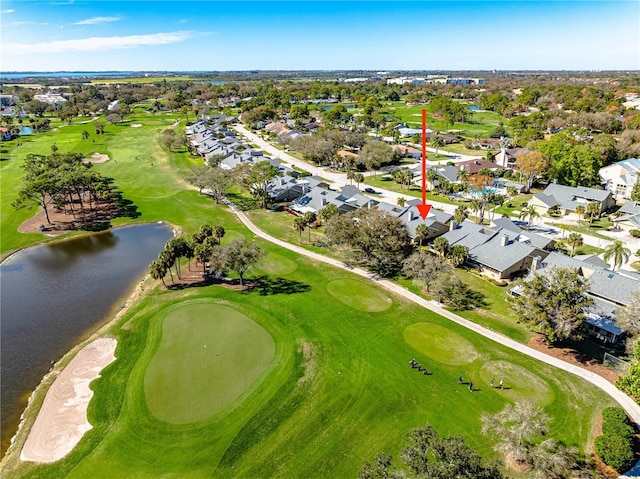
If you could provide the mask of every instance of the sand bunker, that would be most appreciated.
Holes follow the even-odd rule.
[[[87,409],[93,393],[89,386],[92,381],[99,377],[102,369],[115,360],[116,339],[110,338],[103,338],[96,340],[83,348],[71,361],[54,381],[47,393],[44,402],[24,445],[20,455],[20,460],[44,463],[50,463],[60,460],[72,450],[86,432],[92,428],[87,418]]]
[[[137,128],[142,127],[142,124],[131,124],[130,126],[133,128]]]
[[[94,152],[91,156],[90,158],[84,158],[82,161],[86,163],[91,163],[95,164],[99,163],[103,163],[109,160],[109,156],[107,155]]]

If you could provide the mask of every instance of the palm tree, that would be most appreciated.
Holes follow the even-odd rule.
[[[590,228],[594,218],[600,211],[600,207],[599,203],[595,202],[591,202],[587,204],[586,211],[589,215],[589,230]]]
[[[476,198],[477,199],[472,199],[469,204],[471,209],[476,215],[477,217],[477,213],[482,209],[482,202],[481,200]],[[479,222],[479,218],[478,218],[476,222]]]
[[[350,184],[353,184],[353,180],[356,178],[357,172],[353,170],[349,170],[346,175],[346,177],[350,182]]]
[[[311,242],[310,237],[311,228],[311,224],[315,222],[316,220],[316,214],[312,212],[307,212],[302,215],[305,222],[305,224],[308,230],[308,241]]]
[[[469,179],[470,175],[469,174],[463,166],[462,168],[457,171],[456,175],[456,179],[462,182],[463,183],[467,183]]]
[[[584,244],[584,240],[582,235],[578,233],[574,232],[569,235],[565,241],[566,244],[571,247],[571,256],[573,257],[575,253],[576,248],[580,247]]]
[[[224,228],[221,226],[216,226],[214,229],[213,234],[216,238],[218,242],[219,246],[221,243],[221,238],[224,237],[225,233],[226,233]]]
[[[449,243],[447,239],[441,236],[435,239],[433,245],[434,249],[442,256],[444,257],[449,247]]]
[[[429,229],[425,223],[421,223],[416,226],[415,233],[415,238],[419,240],[419,245],[422,246],[424,240],[428,237],[429,233]]]
[[[445,142],[443,138],[439,135],[436,134],[430,141],[430,145],[434,148],[435,148],[435,155],[438,156],[438,149],[444,146],[445,146]]]
[[[307,225],[306,219],[302,216],[298,216],[294,218],[294,227],[299,233],[299,241],[300,245],[302,243],[301,238],[302,230],[303,232]]]
[[[613,257],[613,272],[617,268],[627,263],[631,255],[630,249],[626,248],[621,240],[617,240],[605,248],[605,251],[603,257],[607,263]]]
[[[468,247],[460,245],[456,245],[449,249],[448,258],[449,260],[454,267],[457,267],[464,263],[467,260],[469,251]]]
[[[398,197],[397,200],[397,205],[401,207],[403,207],[405,206],[406,200],[404,197]]]
[[[164,277],[167,271],[164,264],[159,261],[152,261],[149,267],[149,273],[152,278],[156,280],[160,279],[165,287],[167,286],[165,282]]]
[[[360,186],[360,184],[364,182],[364,175],[361,173],[357,173],[354,178],[355,182],[356,181],[358,189]]]
[[[534,218],[540,218],[540,215],[536,209],[533,205],[530,205],[522,210],[519,215],[519,219],[524,219],[529,218],[527,224],[527,229],[528,231]]]
[[[84,140],[89,138],[90,136],[89,132],[87,130],[83,130],[81,134],[82,139]]]
[[[468,210],[467,206],[463,205],[459,205],[456,209],[454,213],[454,218],[456,222],[458,225],[462,223],[468,216]]]
[[[584,215],[586,210],[584,206],[582,205],[578,205],[575,209],[575,213],[577,214],[578,218],[578,226],[581,226],[581,219],[582,219]]]
[[[432,191],[435,187],[435,183],[437,176],[437,172],[435,168],[429,168],[427,171],[427,179],[431,185],[431,186]]]

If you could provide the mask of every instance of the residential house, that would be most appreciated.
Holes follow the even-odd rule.
[[[605,190],[583,187],[573,187],[553,183],[547,186],[543,192],[535,195],[532,198],[528,203],[536,208],[540,214],[545,214],[550,209],[557,209],[564,215],[570,214],[575,212],[576,207],[583,206],[586,208],[587,204],[594,202],[599,205],[597,216],[599,216],[613,208],[616,204],[612,194]]]
[[[628,231],[635,229],[640,229],[640,201],[628,201],[616,212],[622,214],[616,218],[612,218],[616,228]]]
[[[453,218],[452,214],[433,208],[430,211],[426,218],[423,220],[417,206],[421,201],[417,199],[407,201],[404,207],[397,206],[382,202],[377,205],[378,209],[388,211],[398,217],[405,225],[411,238],[416,239],[416,229],[419,224],[425,224],[428,229],[428,235],[421,239],[426,243],[447,232],[450,228],[450,223]]]
[[[635,184],[639,181],[640,163],[640,159],[634,158],[624,160],[614,163],[599,170],[600,177],[606,190],[612,193],[614,199],[623,199],[627,200],[631,198],[631,193]]]
[[[530,275],[539,274],[544,274],[554,267],[568,267],[575,268],[580,276],[588,280],[587,295],[593,299],[594,303],[587,311],[586,329],[588,334],[602,341],[609,343],[616,343],[622,335],[622,331],[615,321],[616,311],[630,303],[634,293],[640,291],[640,277],[611,271],[604,262],[589,255],[585,258],[581,257],[572,258],[556,252],[552,252],[543,260],[535,261]],[[520,290],[517,286],[511,290],[511,294],[516,295],[520,294]]]
[[[341,213],[345,213],[356,210],[359,206],[353,201],[349,201],[350,198],[344,195],[340,192],[321,188],[312,188],[307,193],[296,199],[290,207],[294,211],[303,214],[307,212],[311,212],[316,213],[326,206],[331,203],[335,205]],[[378,203],[374,200],[367,198],[369,207]]]
[[[392,145],[392,148],[395,153],[405,158],[412,158],[420,160],[422,156],[421,150],[409,146],[403,145]]]
[[[433,189],[441,183],[444,179],[446,182],[453,183],[459,182],[457,177],[458,171],[456,167],[451,165],[447,165],[443,166],[429,166],[427,170],[434,170],[436,174],[436,177],[433,183],[427,179],[427,185],[429,189]],[[414,171],[418,169],[414,167]],[[421,175],[419,179],[421,182]]]
[[[11,140],[16,137],[16,136],[13,131],[5,127],[0,127],[0,141],[7,141]]]
[[[548,252],[531,244],[531,238],[523,231],[518,232],[499,227],[488,227],[465,220],[458,226],[452,228],[442,236],[448,241],[450,247],[457,245],[466,246],[469,250],[468,263],[486,275],[496,280],[511,279],[515,276],[522,275],[531,268],[534,257],[546,256]]]
[[[494,218],[489,225],[493,228],[496,228],[506,232],[511,232],[515,234],[518,241],[526,243],[536,248],[535,255],[544,256],[554,249],[555,240],[534,233],[530,231],[523,230],[508,217]]]
[[[284,174],[273,179],[269,184],[267,188],[268,193],[271,200],[277,202],[288,202],[296,199],[307,193],[314,188],[328,188],[328,184],[318,177],[314,176],[309,176],[302,178],[298,178],[288,174]]]
[[[516,159],[527,151],[523,148],[518,147],[512,148],[506,148],[502,147],[500,152],[496,154],[494,159],[496,164],[501,167],[505,169],[512,169],[512,170],[516,168]]]
[[[500,166],[495,163],[480,159],[476,159],[457,163],[455,164],[455,168],[459,170],[465,170],[469,175],[477,174],[480,170],[484,169],[488,169],[492,171],[504,171],[504,168]]]

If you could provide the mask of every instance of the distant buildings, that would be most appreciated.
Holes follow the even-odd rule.
[[[605,189],[612,193],[615,199],[630,199],[633,188],[640,176],[640,159],[634,158],[624,160],[614,163],[606,167],[600,169],[599,174]]]
[[[408,84],[445,84],[468,85],[485,85],[485,78],[465,78],[461,77],[451,78],[447,75],[429,75],[425,77],[407,77],[409,76],[387,79],[387,84],[397,84],[401,85]]]

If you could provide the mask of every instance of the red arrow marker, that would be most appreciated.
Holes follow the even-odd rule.
[[[426,179],[427,181],[426,168],[427,155],[426,148],[426,111],[424,108],[422,111],[422,204],[417,205],[417,207],[423,220],[425,220],[430,211],[432,205],[426,205]]]

